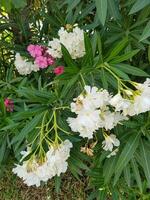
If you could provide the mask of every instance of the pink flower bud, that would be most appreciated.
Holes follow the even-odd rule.
[[[13,100],[7,98],[4,100],[4,104],[6,108],[7,112],[13,112],[14,108],[14,105]]]
[[[59,66],[54,69],[54,73],[57,75],[60,75],[64,73],[64,66]]]

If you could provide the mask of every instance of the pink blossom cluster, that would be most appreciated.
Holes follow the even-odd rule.
[[[7,98],[4,100],[4,104],[7,112],[13,112],[14,108],[14,105],[13,100]]]
[[[35,65],[36,63],[39,67],[40,68],[47,68],[49,65],[53,65],[55,61],[53,57],[47,52],[47,48],[43,46],[39,45],[35,45],[31,44],[27,47],[27,50],[30,54],[35,60]]]

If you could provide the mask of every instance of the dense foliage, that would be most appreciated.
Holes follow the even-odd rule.
[[[139,83],[143,84],[150,73],[150,42],[149,38],[150,34],[150,0],[144,0],[50,0],[34,0],[30,1],[22,0],[16,0],[6,1],[0,0],[0,103],[0,166],[2,170],[6,165],[8,159],[15,159],[15,162],[19,162],[21,158],[20,152],[24,151],[30,148],[30,153],[25,158],[25,162],[33,155],[37,155],[42,164],[45,157],[45,153],[53,143],[58,144],[64,141],[70,140],[73,145],[68,144],[71,149],[70,156],[67,161],[68,165],[68,170],[79,180],[83,177],[88,177],[89,183],[87,188],[88,200],[97,199],[104,200],[108,198],[117,199],[150,199],[149,191],[150,189],[150,162],[149,158],[150,148],[150,115],[148,111],[150,107],[145,109],[141,115],[139,111],[135,114],[128,113],[129,119],[122,122],[109,131],[106,127],[96,129],[91,137],[85,138],[77,131],[73,132],[67,121],[69,117],[77,117],[70,111],[70,105],[74,98],[77,98],[84,90],[85,85],[95,86],[99,89],[106,89],[112,97],[120,91],[122,92],[126,90],[136,91],[141,90],[134,84]],[[69,32],[73,31],[77,24],[80,29],[84,30],[84,36],[85,54],[80,47],[80,55],[83,53],[81,57],[76,54],[72,54],[67,45],[61,44],[61,48],[62,56],[51,63],[49,67],[41,67],[33,72],[20,74],[16,62],[16,54],[30,62],[36,61],[36,56],[31,53],[33,49],[28,46],[34,44],[42,48],[43,53],[48,46],[50,41],[54,38],[58,38],[58,32],[62,26]],[[101,143],[111,134],[116,135],[120,142],[120,146],[116,142],[117,151],[116,155],[108,158],[109,154]],[[61,176],[55,176],[56,188],[60,188]],[[149,91],[150,85],[145,87],[148,95],[145,104],[150,104],[150,95]],[[75,47],[71,37],[70,42],[72,48]],[[132,97],[131,93],[125,94]],[[47,57],[50,55],[42,53]],[[63,68],[56,69],[58,66]]]

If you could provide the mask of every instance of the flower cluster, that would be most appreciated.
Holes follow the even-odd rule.
[[[124,90],[123,92],[123,96],[119,93],[112,98],[110,102],[111,105],[114,106],[116,111],[122,111],[123,115],[126,116],[126,115],[133,116],[150,110],[150,79],[148,78],[143,84],[132,82],[131,81],[132,85],[137,89],[135,90],[130,90],[132,89]]]
[[[129,119],[125,116],[124,116],[119,112],[114,112],[110,110],[110,105],[109,100],[110,102],[111,96],[107,90],[100,90],[96,87],[85,86],[85,94],[80,94],[75,100],[74,98],[75,102],[71,103],[71,111],[76,113],[77,117],[73,118],[69,117],[67,120],[69,124],[69,125],[74,132],[79,132],[80,134],[83,138],[88,137],[86,138],[91,139],[93,137],[93,133],[99,129],[99,128],[103,128],[106,130],[110,130],[116,126],[121,121]]]
[[[36,64],[34,64],[26,59],[24,59],[18,52],[15,57],[15,63],[14,63],[16,67],[17,71],[18,69],[19,74],[23,75],[27,75],[31,73],[32,71],[36,72],[39,71],[39,66]]]
[[[38,68],[46,68],[50,65],[53,65],[54,63],[54,58],[47,52],[47,48],[43,46],[39,45],[35,45],[31,44],[27,47],[27,49],[30,54],[35,60],[34,62],[40,67]]]
[[[113,150],[113,146],[117,147],[120,145],[120,141],[116,137],[114,134],[109,134],[105,133],[112,129],[119,123],[124,120],[128,120],[128,116],[133,116],[150,110],[150,79],[148,79],[142,84],[129,81],[135,88],[135,90],[126,87],[126,89],[121,88],[120,92],[114,96],[110,95],[107,90],[100,90],[96,87],[85,86],[85,92],[81,93],[78,97],[73,100],[76,101],[71,103],[71,111],[76,113],[77,117],[69,117],[67,120],[73,132],[79,132],[81,137],[85,138],[86,137],[89,139],[93,138],[93,134],[100,128],[104,129],[103,130],[103,135],[105,139],[102,143],[102,146],[105,151],[109,151],[111,152],[108,157],[115,155],[119,148]]]
[[[53,40],[49,42],[49,47],[48,52],[55,58],[61,58],[62,56],[61,48],[61,44],[63,44],[70,54],[73,59],[75,59],[83,57],[85,54],[84,36],[84,32],[78,27],[74,27],[71,32],[70,30],[68,31],[63,28],[65,27],[61,27],[61,28],[58,32],[59,39],[55,38],[53,38]]]
[[[30,156],[32,157],[28,160],[22,162],[24,163],[21,165],[16,165],[16,167],[12,171],[25,181],[23,182],[29,186],[35,185],[38,187],[40,186],[41,182],[42,181],[46,182],[50,179],[55,176],[55,175],[60,176],[60,174],[66,172],[68,166],[67,159],[69,158],[70,152],[70,148],[72,148],[72,143],[68,140],[66,140],[63,142],[58,146],[51,146],[46,154],[44,159],[42,159],[42,161],[35,156]],[[23,151],[23,159],[32,152],[28,151],[25,151],[24,153]]]

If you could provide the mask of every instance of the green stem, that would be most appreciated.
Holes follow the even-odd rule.
[[[86,85],[85,81],[82,74],[80,72],[80,76],[84,86]]]

